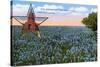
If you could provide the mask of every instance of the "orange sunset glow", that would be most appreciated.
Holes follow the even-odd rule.
[[[84,26],[81,21],[82,21],[83,17],[77,17],[73,16],[69,17],[65,16],[51,16],[53,17],[49,17],[45,22],[40,25],[41,26]],[[12,25],[18,25],[16,26],[21,25],[19,22],[14,19],[12,19]],[[24,23],[28,20],[18,20],[21,21],[23,23]],[[38,23],[42,21],[36,21]]]

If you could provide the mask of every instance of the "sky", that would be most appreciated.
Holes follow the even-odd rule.
[[[26,16],[29,8],[29,6],[31,3],[34,10],[36,17],[42,17],[40,16],[44,17],[48,17],[48,18],[45,22],[40,25],[43,26],[83,26],[85,25],[81,23],[83,22],[81,22],[83,18],[88,16],[90,14],[88,13],[97,12],[97,6],[93,5],[88,5],[74,4],[70,4],[64,3],[66,4],[62,3],[53,3],[43,2],[27,1],[18,1],[14,0],[12,6],[13,16]],[[20,25],[17,21],[13,19],[13,25]],[[18,20],[22,21],[20,22],[26,23],[24,22],[28,19],[27,18],[23,20],[22,18],[18,18]],[[37,23],[41,22],[42,20],[40,21],[36,20]]]

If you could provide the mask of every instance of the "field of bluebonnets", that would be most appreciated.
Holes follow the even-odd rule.
[[[21,30],[21,27],[19,26],[16,26],[12,27],[12,57],[11,55],[12,59],[12,64],[15,65],[32,65],[45,64],[49,64],[64,63],[81,62],[96,61],[97,59],[97,33],[85,27],[77,27],[67,26],[63,27],[62,25],[62,27],[58,26],[60,27],[54,26],[56,27],[50,26],[51,27],[43,26],[39,27],[40,29],[41,34],[41,38],[38,38],[36,35],[36,33],[31,33],[31,32],[26,34],[25,36],[21,36],[20,34]]]

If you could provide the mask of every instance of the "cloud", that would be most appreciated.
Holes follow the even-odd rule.
[[[87,12],[89,10],[87,8],[82,6],[83,7],[79,6],[81,7],[70,7],[69,10],[72,10],[76,12]]]
[[[37,7],[33,5],[32,5],[36,14],[38,13],[42,14],[40,13],[45,14],[47,13],[48,14],[64,15],[66,14],[69,15],[73,15],[78,16],[76,15],[81,16],[86,16],[91,12],[89,11],[94,12],[98,11],[96,10],[98,9],[92,8],[90,11],[87,7],[83,6],[76,6],[78,7],[73,6],[69,7],[68,11],[65,10],[68,10],[61,5],[47,4],[42,5],[44,6],[37,6]],[[28,15],[27,14],[29,6],[29,4],[15,4],[17,5],[13,5],[13,15],[18,16]]]
[[[59,5],[51,5],[45,4],[42,8],[54,9],[63,9],[63,6]]]
[[[35,12],[39,13],[40,12],[51,13],[51,14],[54,13],[52,14],[63,12],[65,11],[59,11],[64,9],[64,7],[60,5],[52,5],[44,4],[46,5],[36,7],[35,10]]]
[[[23,4],[15,4],[17,5],[13,5],[13,15],[16,16],[22,16],[27,14],[29,7],[29,5],[27,4],[23,5],[25,4],[21,5]],[[33,4],[32,6],[34,6]]]
[[[33,4],[32,7],[33,7],[35,12],[38,13],[39,12],[52,13],[64,13],[64,11],[57,11],[54,9],[64,9],[64,7],[60,5],[50,5],[46,4],[42,6],[37,6],[36,8]],[[29,8],[29,5],[27,4],[15,4],[17,5],[13,5],[13,15],[16,16],[21,16],[26,15]]]
[[[91,10],[91,14],[93,12],[97,12],[97,8],[92,8]]]
[[[70,15],[82,15],[87,16],[89,11],[90,10],[86,7],[81,6],[79,7],[70,7],[68,10],[70,11]]]

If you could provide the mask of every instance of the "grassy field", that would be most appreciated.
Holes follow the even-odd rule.
[[[12,29],[12,57],[11,55],[12,59],[12,65],[16,66],[17,65],[31,65],[46,64],[50,64],[63,63],[80,62],[96,61],[97,59],[97,36],[96,32],[91,31],[90,29],[84,27],[80,27],[64,26],[55,27],[51,26],[49,27],[45,26],[41,26],[40,29],[41,34],[41,38],[38,38],[36,35],[36,33],[26,33],[25,37],[20,35],[21,29],[23,27],[19,26],[13,26]]]

